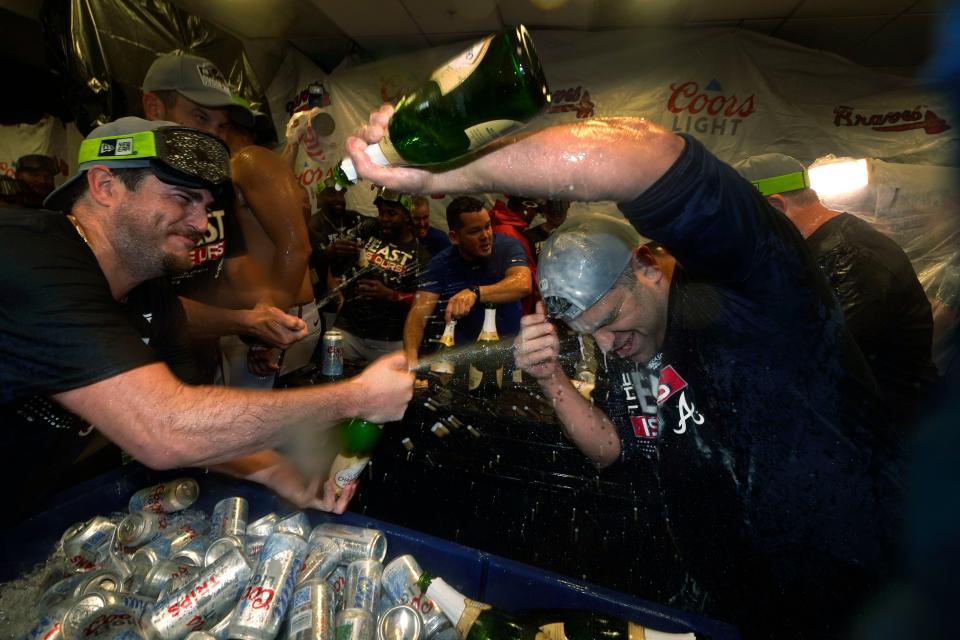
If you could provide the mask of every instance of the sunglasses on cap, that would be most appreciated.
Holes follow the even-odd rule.
[[[111,168],[127,168],[150,167],[161,181],[172,185],[209,190],[217,202],[232,194],[230,175],[229,150],[225,143],[209,134],[187,127],[161,127],[153,130],[121,135],[87,139],[82,142],[78,156],[80,171],[100,163]]]

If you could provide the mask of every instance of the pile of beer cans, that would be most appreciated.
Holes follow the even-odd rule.
[[[138,491],[129,501],[129,513],[97,516],[68,528],[58,544],[38,607],[38,618],[27,638],[39,640],[121,639],[126,640],[230,640],[268,640],[278,637],[299,640],[456,640],[458,633],[434,603],[422,595],[417,583],[423,572],[412,555],[399,556],[384,566],[388,543],[384,532],[330,522],[311,528],[305,513],[298,512],[281,517],[273,512],[248,523],[248,502],[242,497],[227,497],[216,504],[211,515],[190,508],[200,494],[196,481],[185,477]]]

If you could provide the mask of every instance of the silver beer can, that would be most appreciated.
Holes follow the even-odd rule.
[[[257,566],[241,595],[240,601],[235,607],[229,628],[229,638],[243,640],[272,640],[279,630],[293,594],[294,582],[307,547],[306,540],[295,534],[278,531],[269,536],[259,556]]]
[[[216,636],[206,631],[191,631],[185,638],[185,640],[216,640]]]
[[[409,605],[416,609],[423,621],[423,638],[432,638],[444,631],[452,628],[451,623],[434,602],[422,594],[418,582],[423,573],[421,568],[413,556],[408,554],[397,557],[384,567],[381,582],[385,598],[390,600],[394,604],[404,604]]]
[[[324,332],[322,339],[322,362],[321,373],[326,376],[339,376],[343,375],[343,336],[341,332],[333,329]]]
[[[218,622],[207,630],[205,630],[217,639],[215,640],[229,640],[229,625],[232,618],[232,610]]]
[[[280,518],[276,513],[270,513],[248,524],[245,532],[247,535],[264,537],[270,535],[274,530],[276,525]]]
[[[344,608],[349,609],[353,608],[362,609],[374,613],[378,611],[383,567],[381,563],[375,560],[357,560],[352,562],[347,566],[346,577],[346,588],[344,600]]]
[[[397,605],[388,609],[380,616],[377,627],[377,640],[420,640],[425,637],[422,619],[417,610],[408,605]]]
[[[322,579],[312,579],[298,585],[294,594],[288,618],[287,636],[288,640],[334,640],[335,598],[332,588]]]
[[[344,609],[344,604],[346,588],[346,568],[341,564],[336,567],[328,579],[328,583],[334,591],[335,603],[335,610],[339,612]]]
[[[205,537],[193,539],[185,546],[174,553],[171,558],[174,562],[189,563],[199,567],[204,566],[204,558],[207,546]]]
[[[340,547],[342,552],[341,564],[348,564],[355,560],[370,559],[382,562],[386,555],[387,549],[387,539],[383,532],[379,530],[333,523],[324,523],[319,525],[311,532],[310,541],[322,536],[334,539]]]
[[[251,561],[255,561],[259,556],[269,536],[254,536],[247,534],[244,544],[244,550],[246,555]]]
[[[202,565],[209,566],[213,564],[223,555],[228,551],[235,548],[245,554],[245,545],[240,536],[223,536],[210,543],[205,552]]]
[[[206,521],[190,520],[183,521],[175,527],[170,527],[157,537],[137,550],[133,555],[133,563],[140,566],[153,566],[159,559],[170,559],[178,552],[199,538],[201,545],[205,546],[206,535],[209,530],[209,525]]]
[[[313,579],[327,580],[340,563],[342,553],[336,541],[330,538],[320,536],[309,543],[306,554],[297,578],[297,585]]]
[[[305,513],[298,511],[287,516],[280,520],[276,525],[275,531],[283,531],[296,534],[305,539],[309,536],[311,529],[309,521]]]
[[[199,496],[199,487],[196,481],[191,478],[179,478],[143,489],[135,493],[131,498],[128,505],[128,510],[132,513],[139,511],[163,512],[169,513],[185,509],[193,504]]]
[[[139,592],[147,596],[157,598],[171,581],[176,581],[182,586],[184,580],[196,577],[200,573],[194,564],[187,562],[176,562],[172,560],[160,560],[146,573]]]
[[[337,640],[375,640],[375,624],[373,614],[364,609],[351,609],[347,608],[339,612],[335,619],[335,636]]]
[[[117,530],[117,541],[125,547],[136,547],[148,542],[159,534],[161,529],[161,519],[166,520],[165,514],[145,511],[139,511],[128,514],[119,524]]]
[[[54,584],[45,591],[37,602],[37,609],[43,611],[50,609],[62,603],[67,602],[92,590],[98,590],[115,591],[121,588],[122,578],[113,571],[105,570],[99,570],[91,572],[76,574]]]
[[[219,501],[214,507],[211,518],[212,528],[212,536],[219,538],[232,535],[237,537],[246,533],[249,506],[247,500],[241,497],[230,497]]]
[[[98,567],[108,550],[116,530],[116,525],[107,518],[101,516],[97,516],[87,521],[76,524],[69,528],[63,535],[60,541],[67,561],[75,570],[84,571],[90,571]]]
[[[93,639],[108,640],[145,640],[137,621],[138,617],[137,613],[125,606],[113,604],[105,606],[94,611],[80,621],[77,637],[87,640]]]
[[[151,640],[176,640],[185,636],[191,631],[211,628],[230,612],[252,574],[251,566],[239,550],[232,550],[226,554],[215,564],[202,570],[196,579],[176,592],[157,602],[144,618],[142,624],[146,636]]]

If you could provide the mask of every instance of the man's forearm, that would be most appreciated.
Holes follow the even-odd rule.
[[[555,375],[538,381],[544,394],[552,403],[565,434],[597,468],[603,468],[612,464],[619,458],[621,449],[620,437],[614,426],[603,412],[597,409],[575,389],[569,379],[558,366]]]
[[[209,305],[192,299],[181,297],[180,300],[186,313],[188,329],[191,336],[198,338],[207,338],[241,334],[245,333],[249,325],[246,319],[247,310],[231,309]]]
[[[481,293],[479,302],[486,303],[505,303],[517,301],[532,292],[532,280],[530,270],[525,267],[522,271],[509,275],[496,283],[479,287]]]
[[[435,193],[480,192],[506,192],[581,201],[610,200],[620,202],[633,200],[664,174],[677,158],[684,144],[681,138],[642,118],[598,118],[583,122],[558,125],[503,140],[491,151],[480,155],[476,160],[454,170],[428,175],[426,192]]]
[[[426,318],[413,308],[405,320],[403,335],[403,349],[408,359],[412,362],[417,360],[418,350],[423,338],[426,322]]]

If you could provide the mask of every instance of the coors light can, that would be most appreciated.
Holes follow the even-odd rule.
[[[343,375],[343,336],[341,332],[332,329],[324,332],[322,340],[322,366],[321,373],[326,376],[339,376]]]

